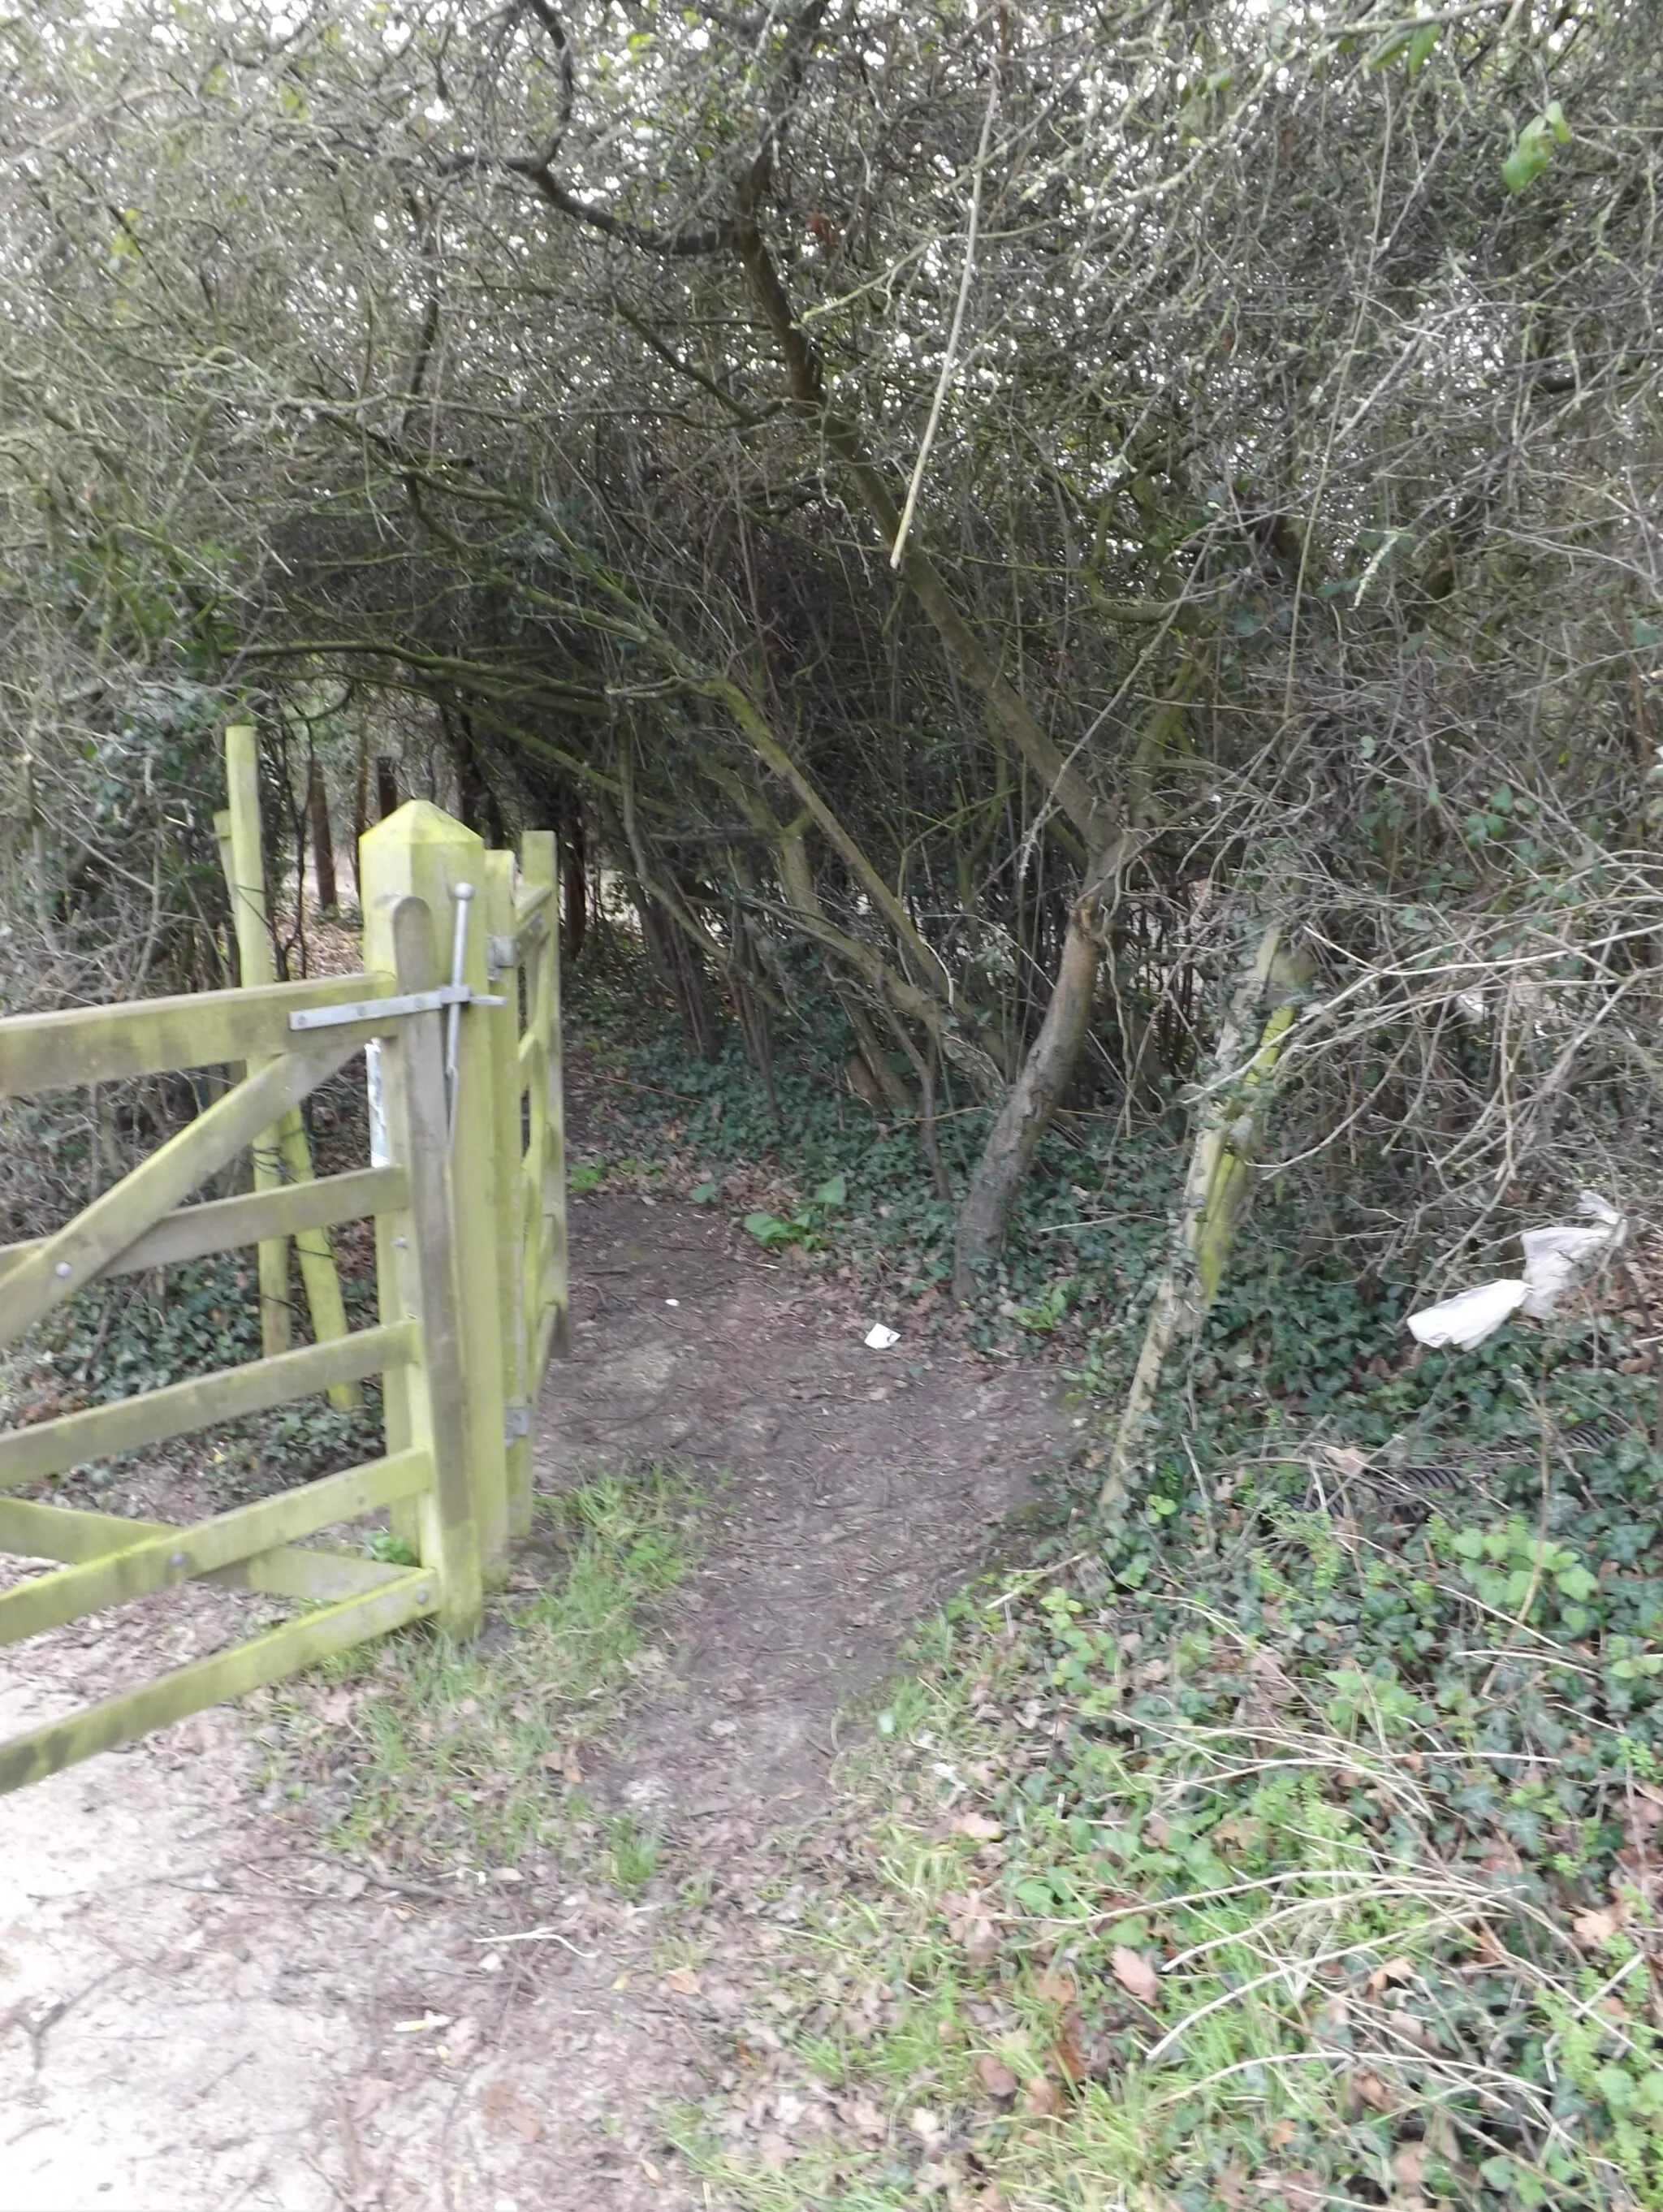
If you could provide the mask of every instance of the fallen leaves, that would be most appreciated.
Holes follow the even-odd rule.
[[[1379,2075],[1369,2069],[1359,2069],[1348,2077],[1346,2086],[1349,2096],[1374,2112],[1386,2113],[1397,2109],[1398,2099]]]
[[[1126,1945],[1117,1945],[1113,1949],[1110,1960],[1111,1970],[1122,1988],[1141,2002],[1151,2005],[1158,1999],[1160,1985],[1157,1973],[1144,1954]]]
[[[667,1991],[681,1996],[695,1996],[700,1994],[701,1986],[700,1975],[696,1970],[689,1966],[679,1966],[668,1971],[663,1978],[663,1986]]]
[[[486,2083],[480,2094],[481,2112],[488,2125],[498,2135],[515,2136],[526,2145],[538,2141],[545,2131],[542,2113],[520,2088],[512,2082],[500,2078]]]
[[[953,1834],[980,1841],[992,1842],[999,1840],[1004,1833],[1002,1824],[988,1816],[973,1812],[958,1814],[950,1823],[950,1831]]]
[[[1258,2185],[1260,2191],[1279,2193],[1289,2212],[1326,2212],[1331,2202],[1327,2185],[1320,2175],[1307,2168],[1269,2172],[1261,2175]]]
[[[1398,2191],[1407,2197],[1419,2197],[1425,2178],[1426,2147],[1422,2142],[1407,2141],[1398,2145],[1392,2156],[1391,2168]]]
[[[887,2139],[889,2130],[889,2124],[884,2112],[869,2100],[857,2096],[844,2101],[836,2107],[838,2116],[859,2135],[871,2142],[880,2142]]]
[[[1417,1971],[1413,1961],[1406,1956],[1399,1956],[1389,1960],[1370,1972],[1367,1979],[1367,1986],[1370,1994],[1378,1995],[1390,1984],[1413,1981]]]
[[[1576,1916],[1572,1922],[1572,1931],[1579,1943],[1590,1949],[1599,1948],[1618,1933],[1629,1918],[1629,1908],[1625,1903],[1609,1907],[1591,1909]]]
[[[1012,2069],[992,2053],[984,2053],[976,2059],[974,2070],[984,2091],[997,2102],[1006,2105],[1015,2099],[1020,2086],[1018,2078]]]
[[[947,1917],[950,1938],[962,1948],[968,1961],[975,1965],[988,1965],[998,1954],[1001,1941],[992,1917],[992,1909],[980,1891],[970,1890],[944,1895],[940,1903]]]
[[[1054,2118],[1062,2111],[1062,2098],[1056,2086],[1047,2076],[1041,2075],[1030,2079],[1023,2100],[1023,2109],[1032,2118]]]

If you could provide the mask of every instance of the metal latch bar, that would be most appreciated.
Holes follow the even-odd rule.
[[[447,983],[428,990],[292,1012],[288,1019],[290,1030],[301,1031],[398,1018],[470,1004],[497,1007],[507,1003],[505,997],[474,992],[465,984]]]

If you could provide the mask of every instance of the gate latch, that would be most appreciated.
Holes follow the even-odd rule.
[[[302,1031],[397,1018],[470,1004],[485,1006],[499,1006],[507,1003],[502,996],[474,992],[466,984],[448,983],[427,990],[292,1012],[288,1019],[290,1030]]]

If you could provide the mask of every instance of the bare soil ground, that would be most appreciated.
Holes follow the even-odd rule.
[[[600,1468],[665,1455],[709,1475],[720,1497],[716,1541],[659,1627],[669,1661],[590,1786],[664,1833],[665,1872],[637,1904],[537,1865],[461,1887],[404,1882],[327,1855],[289,1819],[246,1713],[215,1711],[0,1802],[0,2212],[631,2212],[714,2205],[665,2150],[656,2118],[670,2102],[737,2084],[729,2051],[757,1999],[753,1971],[799,1905],[779,1875],[828,1813],[839,1717],[883,1678],[903,1628],[986,1559],[992,1533],[1071,1434],[1054,1376],[1036,1364],[988,1364],[924,1339],[877,1354],[861,1342],[871,1320],[851,1288],[741,1250],[725,1221],[680,1201],[602,1194],[574,1204],[574,1356],[552,1371],[539,1419],[538,1482],[552,1489]],[[190,1589],[107,1632],[82,1625],[9,1655],[0,1678],[0,1734],[213,1645],[243,1600]],[[125,1510],[191,1511],[136,1481]],[[708,1899],[689,1905],[673,1879],[695,1866],[711,1876]]]

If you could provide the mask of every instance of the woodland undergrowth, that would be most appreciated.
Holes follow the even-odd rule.
[[[775,1989],[735,2040],[743,2088],[683,2116],[683,2147],[710,2179],[745,2208],[1012,2207],[1274,2208],[1663,2206],[1658,1846],[1663,1820],[1663,1566],[1659,1544],[1656,1396],[1631,1278],[1548,1333],[1510,1328],[1475,1354],[1408,1357],[1404,1291],[1361,1287],[1299,1238],[1271,1198],[1185,1370],[1173,1376],[1132,1495],[1110,1526],[1094,1510],[1089,1449],[1021,1565],[926,1622],[846,1771],[841,1840],[823,1846],[828,1876],[774,1967]],[[1083,1125],[1043,1157],[1004,1277],[968,1327],[932,1301],[947,1236],[915,1137],[833,1090],[834,1027],[774,1068],[777,1115],[741,1062],[689,1063],[674,1045],[600,1024],[609,1117],[588,1129],[580,1179],[684,1190],[804,1267],[846,1270],[918,1325],[962,1328],[990,1359],[1047,1344],[1090,1431],[1111,1426],[1168,1199],[1158,1151]],[[1064,1221],[1072,1231],[1066,1262],[1042,1231]]]

